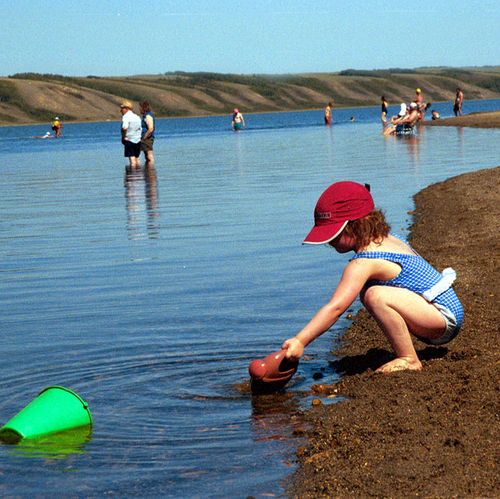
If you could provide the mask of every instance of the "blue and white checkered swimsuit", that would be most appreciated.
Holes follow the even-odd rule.
[[[420,295],[422,295],[441,280],[443,276],[421,257],[417,254],[413,255],[409,254],[385,252],[373,251],[357,253],[352,259],[364,258],[375,259],[381,259],[400,264],[402,271],[393,279],[385,281],[381,280],[371,280],[366,283],[366,287],[378,285],[398,287],[408,289]],[[430,301],[436,303],[445,307],[454,314],[457,322],[457,333],[463,322],[463,308],[458,298],[453,289],[450,287]]]

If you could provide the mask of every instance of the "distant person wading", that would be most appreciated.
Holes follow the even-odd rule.
[[[142,115],[141,128],[141,141],[140,150],[144,153],[146,164],[153,167],[154,163],[153,145],[155,137],[155,119],[148,101],[144,101],[140,103],[140,111]]]
[[[232,127],[234,131],[242,130],[243,127],[245,127],[245,124],[243,116],[236,107],[232,118]]]
[[[324,117],[325,125],[330,125],[332,121],[332,113],[331,115],[332,106],[334,105],[330,101],[325,109]]]
[[[52,129],[55,133],[55,137],[57,138],[61,138],[62,137],[62,133],[61,129],[63,125],[60,123],[59,118],[60,117],[56,117],[52,125]]]
[[[125,101],[121,104],[120,108],[122,115],[122,129],[121,127],[122,143],[124,146],[124,156],[129,158],[130,167],[134,168],[140,166],[141,134],[141,118],[133,112],[133,104],[129,101]]]
[[[382,96],[381,99],[381,118],[382,122],[385,122],[387,120],[388,104],[387,100],[386,100],[385,96]]]

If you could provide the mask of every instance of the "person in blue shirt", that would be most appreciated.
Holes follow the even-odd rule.
[[[282,348],[287,350],[286,358],[297,361],[303,354],[305,347],[329,329],[350,306],[359,294],[364,306],[375,319],[395,351],[396,358],[378,368],[376,372],[385,373],[401,370],[422,370],[422,365],[415,350],[411,335],[428,344],[439,345],[449,342],[458,335],[463,319],[463,307],[451,286],[457,276],[451,267],[440,273],[424,260],[403,240],[391,233],[383,213],[375,208],[370,192],[365,186],[354,182],[337,182],[330,186],[320,197],[315,208],[315,224],[303,244],[327,244],[340,253],[355,252],[354,256],[347,265],[331,299],[296,336],[285,341]]]
[[[153,145],[155,137],[155,119],[148,101],[142,101],[140,104],[140,111],[142,115],[141,126],[141,151],[144,152],[146,164],[149,166],[154,166],[154,162]]]

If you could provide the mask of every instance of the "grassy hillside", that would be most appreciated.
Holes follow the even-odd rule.
[[[48,123],[57,115],[63,122],[80,121],[118,121],[121,117],[118,104],[125,98],[137,103],[142,100],[149,100],[157,117],[174,117],[230,114],[235,105],[245,113],[317,109],[323,109],[328,101],[332,101],[335,108],[380,105],[380,95],[385,95],[392,105],[413,100],[417,86],[421,88],[427,102],[453,101],[456,87],[461,87],[467,100],[500,98],[500,67],[477,68],[424,68],[412,70],[397,69],[376,71],[362,71],[348,70],[337,73],[305,74],[276,76],[270,75],[238,75],[207,73],[174,73],[125,77],[66,77],[58,75],[27,73],[0,78],[0,125]]]

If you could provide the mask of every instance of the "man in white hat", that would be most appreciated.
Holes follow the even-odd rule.
[[[140,154],[141,132],[141,118],[133,112],[133,104],[127,100],[122,102],[120,108],[122,115],[122,126],[121,131],[122,139],[122,143],[125,147],[124,152],[124,156],[129,158],[130,167],[135,168],[140,166]]]
[[[396,120],[392,124],[383,129],[382,135],[392,135],[400,133],[404,130],[411,131],[416,123],[419,119],[419,115],[417,105],[415,102],[411,102],[409,108],[409,112],[404,118]]]

